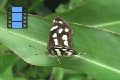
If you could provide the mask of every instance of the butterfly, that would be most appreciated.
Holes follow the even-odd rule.
[[[52,27],[51,26],[50,30],[47,46],[47,50],[48,50],[46,54],[56,57],[59,62],[60,63],[59,59],[57,57],[61,56],[64,57],[68,57],[72,55],[75,55],[80,54],[73,49],[71,39],[73,32],[72,30],[65,20],[59,16],[55,18],[53,22]]]

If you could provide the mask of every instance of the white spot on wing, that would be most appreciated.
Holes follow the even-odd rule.
[[[52,37],[54,38],[57,37],[57,33],[54,33]]]
[[[61,47],[55,46],[55,48],[63,48]]]
[[[61,24],[63,24],[63,22],[61,21],[58,22]]]
[[[61,53],[59,49],[55,49],[55,52],[56,50],[58,57],[59,55],[60,57]]]
[[[58,28],[58,26],[53,26],[51,29],[52,32],[53,30]]]
[[[67,52],[69,51],[66,52],[69,57],[72,53],[73,52]]]
[[[63,40],[67,40],[67,35],[63,35],[62,38]]]
[[[68,48],[68,41],[66,39],[64,42],[64,46],[65,44]]]
[[[63,49],[61,50],[66,51],[68,49]]]
[[[55,39],[54,40],[55,45],[58,45],[58,41],[59,40]]]
[[[68,51],[74,51],[72,49]]]
[[[53,50],[51,50],[51,52],[54,56],[55,55]]]
[[[61,33],[63,30],[64,29],[59,29],[58,33]]]
[[[65,28],[65,32],[68,32],[70,30],[67,28]]]

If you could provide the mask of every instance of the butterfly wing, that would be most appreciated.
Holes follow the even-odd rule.
[[[56,17],[54,21],[53,20],[53,24],[50,30],[48,42],[47,47],[49,51],[53,46],[58,45],[66,46],[67,47],[71,49],[72,49],[71,38],[72,34],[72,30],[66,22],[65,20],[60,17]]]
[[[73,33],[71,28],[69,26],[65,20],[60,17],[56,17],[53,22],[52,26],[50,30],[48,42],[47,46],[48,50],[49,53],[54,56],[66,56],[75,55],[78,53],[76,51],[72,49],[72,45],[71,41],[72,33]]]

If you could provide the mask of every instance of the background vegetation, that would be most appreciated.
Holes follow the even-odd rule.
[[[22,0],[24,1],[18,0],[0,0],[0,80],[119,80],[120,78],[120,1],[118,0],[108,0],[110,1],[104,0]],[[49,32],[52,22],[52,21],[56,16],[60,16],[64,18],[69,24],[73,30],[74,31],[72,39],[74,49],[78,52],[82,53],[86,53],[86,55],[78,55],[71,57],[65,58],[61,58],[60,60],[62,64],[59,64],[56,58],[45,55],[47,41]],[[7,7],[11,7],[14,6],[19,6],[28,7],[28,14],[29,12],[28,21],[28,29],[8,29],[6,25],[7,18],[6,13]]]

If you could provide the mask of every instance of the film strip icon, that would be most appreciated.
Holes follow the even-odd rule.
[[[28,9],[27,8],[19,7],[8,7],[7,10],[7,28],[28,28],[28,19],[27,21],[28,15]]]

